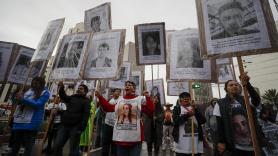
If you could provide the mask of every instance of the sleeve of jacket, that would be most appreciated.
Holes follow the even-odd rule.
[[[206,119],[205,118],[201,113],[199,109],[195,109],[195,115],[196,119],[200,125],[202,125],[206,123]]]
[[[152,116],[154,112],[154,104],[150,97],[151,96],[146,96],[146,104],[144,105],[142,105],[142,112],[148,115],[148,116]]]
[[[222,118],[218,116],[216,116],[217,124],[217,131],[216,136],[217,134],[216,139],[217,137],[216,143],[224,143],[225,145],[225,133],[224,124]]]
[[[246,86],[249,94],[250,95],[252,104],[256,107],[260,105],[261,101],[260,95],[259,95],[251,84],[251,83],[248,82]]]
[[[104,111],[109,112],[114,112],[115,110],[115,105],[111,105],[104,97],[100,96],[98,97],[99,101],[99,102]]]
[[[26,105],[29,105],[35,107],[40,107],[42,106],[48,101],[50,94],[48,91],[45,91],[44,94],[37,99],[22,99],[21,102]]]
[[[191,116],[186,114],[184,115],[180,115],[180,106],[175,106],[173,112],[173,119],[174,125],[180,125],[184,123],[184,122]]]
[[[84,105],[83,110],[81,127],[81,131],[84,131],[86,129],[88,121],[90,114],[90,110],[91,108],[89,99],[86,99],[84,103],[83,103]]]
[[[65,87],[61,87],[59,90],[59,95],[62,100],[67,103],[69,103],[71,98],[69,97],[71,96],[66,95],[64,88]]]

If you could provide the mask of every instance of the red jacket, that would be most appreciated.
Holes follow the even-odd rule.
[[[154,111],[154,105],[150,97],[148,96],[146,96],[146,105],[142,105],[141,110],[142,112],[147,114],[148,116],[152,116],[152,115]],[[104,111],[109,112],[115,112],[115,106],[117,105],[111,105],[104,97],[100,96],[99,97],[99,102],[101,105]],[[116,141],[115,140],[115,144],[122,146],[131,146],[136,144],[140,142],[124,142]],[[140,128],[141,139],[140,143],[142,141],[144,140],[144,129],[143,124],[141,121]],[[132,99],[136,97],[138,97],[134,94],[132,95],[126,95],[122,98],[127,99]]]

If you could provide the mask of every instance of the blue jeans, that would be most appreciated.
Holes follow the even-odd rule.
[[[68,139],[70,139],[70,151],[69,155],[72,156],[80,156],[79,149],[80,137],[82,132],[79,130],[79,126],[73,126],[69,127],[67,126],[61,125],[58,130],[56,140],[55,138],[54,149],[54,155],[57,156],[62,156],[63,154],[63,148]]]
[[[110,126],[106,124],[103,124],[102,129],[102,156],[109,156],[110,150],[111,147],[111,155],[115,155],[116,153],[116,149],[115,145],[112,140],[113,134],[113,126]]]
[[[128,147],[126,147],[118,145],[117,146],[117,155],[120,156],[140,156],[142,143],[139,143],[132,146]]]
[[[25,149],[24,154],[23,156],[30,156],[32,152],[33,145],[35,144],[35,140],[37,135],[37,131],[29,130],[14,130],[14,142],[12,146],[12,151],[10,155],[12,156],[16,156],[22,144]]]

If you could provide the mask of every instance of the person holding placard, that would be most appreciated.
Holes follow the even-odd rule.
[[[172,132],[174,139],[174,148],[176,155],[177,156],[191,156],[193,150],[195,156],[200,156],[203,152],[203,135],[202,126],[200,126],[206,122],[205,117],[202,116],[199,110],[195,108],[195,106],[194,101],[191,101],[191,96],[188,92],[184,92],[179,95],[179,105],[174,106],[173,115],[173,121],[174,125],[173,134]],[[192,119],[194,123],[194,146],[192,144]]]
[[[228,80],[225,84],[225,90],[227,94],[225,98],[219,99],[217,103],[214,108],[213,113],[217,118],[217,127],[218,125],[217,132],[217,147],[219,154],[230,153],[237,156],[254,156],[254,149],[252,145],[251,133],[249,127],[246,108],[244,102],[244,97],[239,93],[241,92],[240,88],[240,84],[234,80]],[[242,84],[246,86],[250,97],[252,105],[251,105],[254,118],[254,122],[256,130],[256,134],[260,145],[262,142],[262,133],[259,127],[256,116],[256,111],[255,107],[259,107],[261,100],[259,94],[255,90],[249,82],[250,78],[246,73],[240,76]]]
[[[122,99],[118,101],[116,105],[112,105],[101,95],[99,91],[95,92],[96,97],[98,97],[100,103],[103,109],[108,112],[115,112],[116,118],[113,131],[113,140],[117,146],[117,155],[122,156],[140,156],[141,150],[142,141],[144,140],[143,125],[141,121],[141,112],[146,113],[151,116],[154,111],[154,105],[150,97],[148,92],[144,92],[144,96],[137,96],[135,93],[136,86],[134,82],[130,81],[125,81],[125,94]],[[119,116],[123,113],[124,109],[123,109],[126,104],[131,105],[131,119],[127,122],[121,122]]]

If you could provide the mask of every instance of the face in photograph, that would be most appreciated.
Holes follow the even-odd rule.
[[[127,80],[127,76],[126,71],[127,73],[127,68],[125,67],[121,67],[119,73],[120,76],[119,79],[124,81]]]
[[[159,31],[155,31],[157,32],[143,32],[142,35],[143,41],[142,39],[143,45],[143,56],[156,55],[161,55],[160,46],[160,44]]]
[[[233,111],[232,122],[233,126],[235,135],[235,141],[236,143],[246,145],[250,145],[251,143],[250,131],[249,130],[248,121],[246,117],[243,113],[244,112],[236,111],[234,113]]]
[[[95,16],[91,18],[91,23],[90,21],[91,27],[93,32],[100,32],[101,28],[100,30],[101,20],[100,16]]]
[[[29,63],[31,59],[30,57],[24,55],[20,55],[17,63],[14,68],[13,73],[12,71],[13,75],[22,75],[20,76],[25,75],[28,73]]]
[[[212,39],[218,39],[236,36],[243,35],[251,34],[252,33],[256,33],[260,31],[256,29],[248,29],[244,28],[245,22],[245,18],[244,20],[245,15],[244,11],[244,7],[243,7],[241,2],[233,1],[231,2],[226,3],[219,7],[217,14],[219,18],[219,22],[220,24],[223,28],[223,32],[220,33],[212,36]],[[254,17],[254,20],[257,21],[256,17]]]
[[[229,69],[228,65],[221,65],[219,68],[219,78],[225,80],[230,79],[231,76],[230,75]]]
[[[151,97],[158,96],[160,96],[159,89],[159,87],[157,86],[153,86],[151,90]]]
[[[203,68],[203,62],[200,57],[198,41],[195,40],[197,39],[180,39],[182,40],[178,40],[178,51],[176,68]]]
[[[47,49],[47,48],[49,45],[51,41],[53,33],[54,33],[54,29],[48,29],[46,33],[44,34],[43,39],[43,40],[40,45],[40,50],[44,50]]]
[[[60,68],[64,67],[64,63],[66,59],[66,54],[68,49],[68,45],[70,44],[66,43],[65,43],[63,47],[61,55],[59,60],[58,65],[57,67]]]
[[[29,77],[34,77],[39,76],[41,68],[43,68],[43,62],[41,61],[39,62],[34,63],[30,72],[30,74],[31,76]]]
[[[118,116],[118,122],[116,123],[123,124],[136,124],[136,117],[132,112],[132,105],[130,104],[124,104],[122,107]]]
[[[65,53],[64,60],[61,67],[71,68],[75,68],[79,65],[78,64],[82,50],[84,45],[84,41],[75,41],[77,42],[73,42],[70,50],[69,50]],[[65,50],[68,48],[66,47],[67,48],[63,50]]]
[[[111,59],[108,57],[106,56],[108,56],[110,51],[109,52],[110,48],[109,50],[109,44],[105,43],[103,43],[99,45],[97,49],[97,54],[96,58],[92,60],[91,65],[91,67],[111,67],[112,63],[112,59]]]

